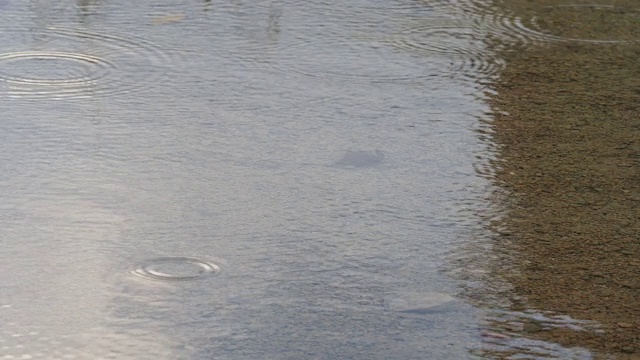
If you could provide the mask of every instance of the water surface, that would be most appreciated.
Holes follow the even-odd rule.
[[[460,359],[481,357],[487,342],[483,325],[488,311],[464,297],[460,274],[471,268],[481,273],[484,261],[473,257],[477,249],[491,247],[486,223],[497,211],[492,204],[493,189],[482,173],[493,153],[484,135],[488,86],[504,64],[485,44],[493,36],[527,43],[538,32],[521,30],[516,19],[497,13],[486,2],[294,2],[186,1],[175,2],[33,1],[2,1],[0,37],[0,138],[0,181],[2,242],[0,292],[0,358],[235,359]],[[583,351],[536,343],[540,356],[590,356]]]

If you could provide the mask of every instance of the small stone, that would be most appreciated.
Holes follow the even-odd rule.
[[[382,162],[385,157],[385,155],[382,151],[378,150],[372,151],[367,151],[362,150],[358,151],[347,151],[345,155],[335,164],[343,166],[361,167],[365,167],[374,166]]]
[[[488,331],[484,331],[481,335],[485,337],[486,337],[504,340],[509,339],[510,339],[510,336],[503,334],[495,332]]]
[[[624,346],[619,349],[624,353],[633,353],[635,352],[635,348],[631,346]]]
[[[534,323],[528,323],[523,325],[523,331],[527,332],[528,333],[536,333],[542,330],[542,328],[538,325]]]
[[[509,331],[514,332],[521,331],[522,329],[522,324],[507,324],[505,327],[506,330]]]
[[[621,328],[632,328],[633,326],[634,325],[630,323],[620,322],[617,325]]]
[[[449,310],[455,302],[455,298],[445,293],[431,292],[425,292],[423,293],[411,293],[388,296],[384,298],[384,306],[387,310],[405,313],[426,314]]]
[[[604,284],[608,283],[608,280],[604,278],[598,277],[600,278],[596,278],[592,281],[596,284]]]

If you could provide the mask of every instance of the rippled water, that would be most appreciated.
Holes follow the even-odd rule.
[[[495,39],[524,45],[536,41],[557,41],[560,37],[536,28],[534,19],[519,19],[498,13],[485,1],[374,2],[210,1],[134,2],[77,1],[0,1],[0,138],[0,225],[3,229],[0,280],[0,359],[26,358],[209,359],[391,359],[457,359],[482,357],[482,350],[506,339],[485,331],[487,321],[517,323],[528,314],[491,314],[462,293],[478,281],[490,261],[490,235],[484,228],[486,221],[500,212],[492,206],[493,188],[483,175],[492,149],[480,132],[488,109],[483,94],[505,64],[486,45]],[[570,356],[589,359],[588,352],[521,340],[505,348],[534,350],[543,357]],[[499,308],[498,288],[483,292],[483,302]]]

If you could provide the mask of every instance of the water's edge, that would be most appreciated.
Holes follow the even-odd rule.
[[[514,271],[505,274],[513,285],[517,296],[525,300],[515,304],[514,309],[538,308],[563,313],[578,319],[594,320],[606,325],[603,333],[554,329],[535,329],[526,336],[576,346],[584,346],[603,354],[613,354],[620,358],[637,358],[640,346],[640,284],[637,280],[640,274],[640,124],[637,117],[640,112],[639,70],[637,66],[640,44],[623,37],[624,23],[620,22],[613,34],[598,17],[603,15],[601,10],[615,10],[612,16],[622,16],[634,4],[622,1],[615,9],[607,7],[578,9],[580,24],[586,24],[580,33],[572,33],[570,38],[580,38],[586,41],[557,41],[519,51],[506,50],[501,53],[507,64],[495,89],[497,93],[493,100],[495,140],[499,148],[496,182],[511,195],[511,206],[508,217],[494,224],[501,235],[501,242],[514,250]],[[512,1],[502,6],[524,19],[530,17],[531,6],[529,1]],[[549,21],[545,26],[552,33],[562,33],[565,23]],[[620,43],[598,43],[586,40],[620,39]],[[550,9],[542,1],[538,10]]]

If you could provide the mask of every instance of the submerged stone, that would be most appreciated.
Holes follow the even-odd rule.
[[[386,310],[407,313],[411,313],[424,314],[442,311],[446,310],[446,308],[454,303],[455,298],[445,293],[433,292],[428,292],[424,293],[416,293],[387,296],[384,300],[384,306]]]
[[[373,166],[378,164],[383,161],[385,156],[383,152],[379,150],[372,151],[365,151],[362,150],[358,151],[347,151],[345,155],[335,164],[345,166],[364,167]]]

